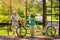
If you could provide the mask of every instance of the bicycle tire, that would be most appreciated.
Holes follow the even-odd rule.
[[[49,26],[48,28],[47,26],[46,34],[49,36],[54,36],[56,34],[56,30],[53,26]],[[54,30],[54,34],[53,32]]]
[[[26,36],[27,32],[27,30],[23,25],[22,27],[18,27],[16,30],[17,36]],[[20,35],[18,32],[19,28],[21,32],[20,31]],[[23,34],[22,30],[24,30],[25,32]],[[24,29],[22,29],[22,28],[23,28]]]

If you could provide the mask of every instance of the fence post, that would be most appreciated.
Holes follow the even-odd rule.
[[[27,20],[27,0],[26,0],[25,9],[25,16]]]
[[[59,2],[59,36],[60,34],[60,0],[58,0]]]

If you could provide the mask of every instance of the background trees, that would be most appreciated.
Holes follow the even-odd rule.
[[[16,9],[20,16],[23,17],[24,17],[25,11],[25,0],[12,0],[11,4],[13,5],[11,5],[10,6],[10,1],[8,0],[0,0],[0,16],[1,14],[0,19],[1,19],[0,22],[7,22],[8,18],[9,20],[9,15],[13,13],[10,13],[10,9],[9,11],[10,7],[11,6],[12,6],[12,12],[15,8]],[[28,11],[27,9],[28,14],[28,16],[30,12],[35,12],[37,15],[37,13],[41,15],[43,15],[43,4],[42,0],[30,0],[28,1],[27,2],[27,7]],[[58,0],[52,0],[52,14],[58,14],[58,10],[59,12],[58,7]],[[51,0],[46,0],[46,8],[47,6],[46,10],[46,14],[51,14]],[[52,19],[55,20],[56,19],[57,21],[58,16],[56,15],[54,15]],[[55,17],[56,17],[56,18],[55,19]],[[47,18],[47,20],[48,20],[48,19]]]

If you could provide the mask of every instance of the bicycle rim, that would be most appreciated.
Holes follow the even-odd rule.
[[[18,27],[16,31],[17,35],[18,36],[26,36],[27,32],[26,28],[22,27],[19,28]],[[20,33],[19,34],[19,32],[20,32]]]
[[[49,26],[46,31],[46,34],[49,36],[54,36],[56,33],[56,31],[54,27],[53,26]]]

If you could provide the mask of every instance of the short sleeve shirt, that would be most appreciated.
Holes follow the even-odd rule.
[[[16,15],[11,15],[10,19],[12,20],[12,26],[17,27],[19,27],[18,20],[19,22],[20,16],[18,15],[14,16]]]
[[[34,26],[36,24],[32,17],[27,18],[29,19],[29,22],[30,26]]]
[[[18,15],[14,16],[16,15],[11,15],[10,20],[11,18],[12,22],[17,22],[20,18],[20,16]]]

